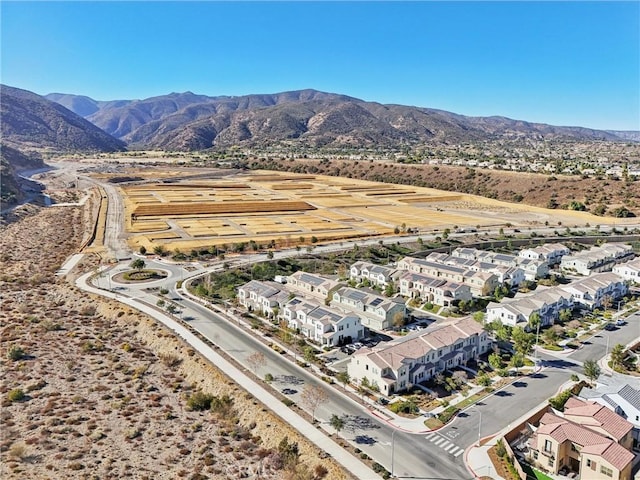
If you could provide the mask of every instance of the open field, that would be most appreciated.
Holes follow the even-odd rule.
[[[233,172],[225,176],[218,170],[212,178],[206,178],[206,169],[175,169],[173,182],[146,180],[165,178],[152,170],[128,173],[132,177],[140,178],[140,183],[120,186],[125,202],[126,224],[131,247],[137,249],[143,245],[149,250],[159,245],[171,250],[187,251],[191,249],[253,241],[261,245],[273,244],[283,246],[311,243],[317,241],[393,236],[395,230],[407,230],[421,234],[436,234],[447,228],[497,228],[508,225],[526,227],[549,225],[576,225],[595,224],[604,220],[584,212],[552,210],[520,204],[503,202],[482,197],[421,187],[389,184],[329,176],[253,171],[249,173]]]

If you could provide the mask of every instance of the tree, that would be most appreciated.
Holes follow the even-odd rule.
[[[144,269],[146,265],[146,263],[144,260],[140,259],[135,259],[137,260],[132,261],[130,265],[130,267],[136,270],[140,271]]]
[[[340,431],[344,428],[345,424],[344,418],[337,415],[333,414],[332,415],[330,419],[330,424],[336,431],[338,435],[339,437],[340,435]]]
[[[398,311],[393,315],[392,322],[395,327],[400,328],[404,326],[405,324],[405,313],[402,311]]]
[[[519,372],[519,368],[523,366],[524,364],[524,355],[518,352],[516,352],[512,357],[510,363],[516,370],[517,374]]]
[[[258,368],[262,367],[266,365],[266,359],[265,355],[261,352],[256,351],[247,357],[246,361],[249,366],[253,371],[254,375],[256,374]]]
[[[346,371],[341,371],[336,374],[336,378],[339,382],[343,384],[343,387],[346,391],[346,385],[351,382],[350,381],[350,376],[348,372]]]
[[[316,422],[315,421],[315,412],[318,407],[322,404],[328,401],[329,397],[326,391],[323,387],[318,385],[317,386],[307,385],[303,390],[301,394],[301,403],[311,410],[312,419],[312,423]]]
[[[530,329],[535,331],[541,324],[541,317],[539,313],[540,312],[534,312],[529,315],[528,325]]]
[[[395,286],[393,282],[393,281],[390,280],[387,284],[384,291],[385,296],[390,297],[395,293]]]
[[[613,348],[610,353],[610,363],[611,367],[615,370],[620,370],[624,363],[625,355],[624,345],[620,344],[616,344]]]
[[[559,319],[561,323],[565,323],[570,320],[571,320],[572,316],[572,311],[569,309],[562,309],[559,313]]]
[[[316,353],[314,348],[310,346],[308,346],[304,348],[303,352],[303,356],[306,362],[314,362],[316,359]]]
[[[583,371],[585,376],[593,383],[599,377],[601,370],[596,361],[592,360],[586,360],[583,364]]]
[[[559,334],[555,328],[552,327],[545,330],[544,335],[545,343],[549,345],[553,345],[557,342],[559,338]]]
[[[492,369],[497,370],[501,368],[502,366],[502,360],[500,354],[496,352],[489,354],[488,359],[489,363]]]
[[[512,335],[511,335],[515,350],[522,355],[526,355],[530,353],[535,342],[535,335],[530,333],[525,332],[521,327],[517,327],[512,330]]]
[[[163,246],[159,245],[156,245],[153,250],[154,254],[158,255],[159,256],[165,256],[166,254],[166,252]]]
[[[140,246],[139,251],[139,252],[141,255],[145,255],[147,252],[147,250],[145,246],[144,245]]]
[[[166,307],[167,312],[171,313],[169,314],[174,314],[177,312],[177,308],[173,303],[169,303]]]

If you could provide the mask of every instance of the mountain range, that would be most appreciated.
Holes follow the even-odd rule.
[[[45,97],[65,106],[111,135],[125,142],[129,147],[186,151],[236,145],[253,146],[266,146],[280,143],[314,147],[366,147],[377,146],[394,148],[419,144],[455,143],[516,138],[626,141],[634,132],[613,132],[577,127],[561,127],[494,116],[488,117],[471,117],[435,109],[398,105],[388,105],[365,101],[347,96],[308,89],[274,94],[213,97],[186,92],[176,93],[139,100],[97,101],[85,96],[55,93]]]

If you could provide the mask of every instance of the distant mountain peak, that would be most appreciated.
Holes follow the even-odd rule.
[[[527,137],[578,140],[628,140],[633,136],[578,127],[562,127],[511,119],[503,116],[471,117],[436,109],[369,102],[348,96],[307,88],[271,94],[253,94],[241,96],[207,96],[189,92],[177,92],[135,101],[95,102],[94,107],[84,108],[85,97],[50,98],[74,110],[108,133],[139,148],[161,148],[181,150],[204,149],[216,146],[243,145],[263,145],[294,140],[308,146],[373,146],[395,147],[410,145],[466,142],[500,138]]]

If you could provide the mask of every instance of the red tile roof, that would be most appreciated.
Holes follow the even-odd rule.
[[[615,468],[622,471],[634,458],[634,454],[610,439],[592,430],[565,419],[549,413],[545,413],[540,421],[540,425],[536,432],[536,436],[546,434],[561,444],[566,441],[570,441],[579,445],[582,447],[581,454],[587,454],[598,455]]]
[[[619,441],[632,430],[633,425],[613,411],[598,403],[585,401],[572,397],[565,404],[564,415],[572,420],[586,427],[599,427],[615,440]]]

